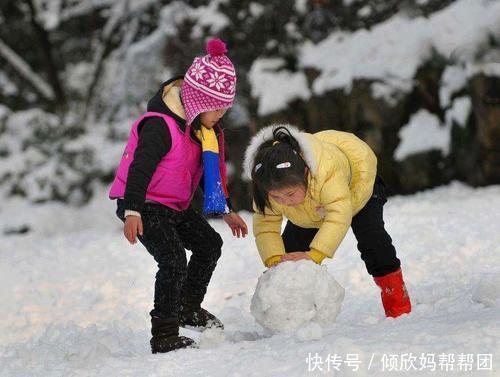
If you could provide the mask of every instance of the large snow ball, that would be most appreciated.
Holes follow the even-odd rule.
[[[259,324],[274,333],[289,333],[295,331],[307,323],[314,322],[323,326],[333,324],[340,311],[344,296],[345,290],[328,272],[326,268],[310,261],[303,260],[295,262],[291,261],[281,263],[267,271],[259,278],[251,304],[251,312]]]

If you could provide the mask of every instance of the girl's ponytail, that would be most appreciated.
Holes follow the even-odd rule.
[[[254,159],[251,173],[253,198],[257,208],[263,215],[266,206],[272,209],[269,199],[268,194],[270,190],[280,189],[293,186],[302,185],[307,188],[307,165],[301,156],[301,149],[298,142],[287,128],[282,125],[273,129],[273,138],[262,143],[259,147]]]
[[[288,144],[296,153],[300,153],[300,148],[299,144],[296,139],[292,136],[290,132],[287,128],[283,126],[279,126],[273,130],[273,145],[280,143]]]

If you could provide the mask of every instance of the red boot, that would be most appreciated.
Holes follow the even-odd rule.
[[[406,288],[404,283],[401,269],[400,269],[381,277],[374,277],[374,281],[381,289],[381,296],[384,309],[387,317],[397,317],[403,314],[411,312],[411,302]]]

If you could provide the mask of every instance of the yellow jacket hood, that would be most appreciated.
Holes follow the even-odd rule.
[[[299,144],[302,151],[302,156],[308,167],[313,175],[317,172],[317,166],[316,159],[309,140],[307,140],[307,134],[300,131],[297,127],[287,124],[274,124],[260,130],[257,134],[253,136],[246,150],[243,166],[243,177],[247,180],[251,180],[251,170],[255,163],[255,159],[258,149],[263,142],[273,139],[273,130],[279,127],[285,127],[289,130],[291,135],[296,139]]]
[[[253,228],[257,246],[264,262],[270,257],[284,254],[285,250],[281,236],[281,224],[284,217],[302,228],[319,228],[318,232],[311,243],[310,248],[332,257],[349,228],[353,216],[362,209],[372,194],[376,173],[376,157],[367,144],[351,133],[329,130],[313,134],[301,132],[295,127],[280,124],[266,127],[253,137],[245,154],[244,173],[249,179],[257,151],[262,142],[272,139],[273,129],[279,126],[285,126],[300,145],[301,155],[309,168],[308,185],[304,203],[294,207],[280,205],[270,199],[271,208],[266,208],[265,215],[256,211],[253,220]]]

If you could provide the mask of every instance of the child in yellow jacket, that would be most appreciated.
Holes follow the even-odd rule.
[[[313,134],[301,132],[292,126],[268,126],[253,137],[246,151],[244,166],[245,173],[252,181],[254,205],[253,228],[258,250],[265,265],[269,267],[281,262],[308,259],[320,264],[325,257],[332,257],[351,226],[358,242],[358,249],[369,273],[381,289],[382,301],[387,317],[395,317],[411,311],[411,304],[403,280],[400,263],[390,237],[384,228],[383,207],[386,199],[383,181],[377,176],[377,158],[368,145],[351,133],[329,130]],[[283,217],[288,219],[284,232],[280,234]]]

